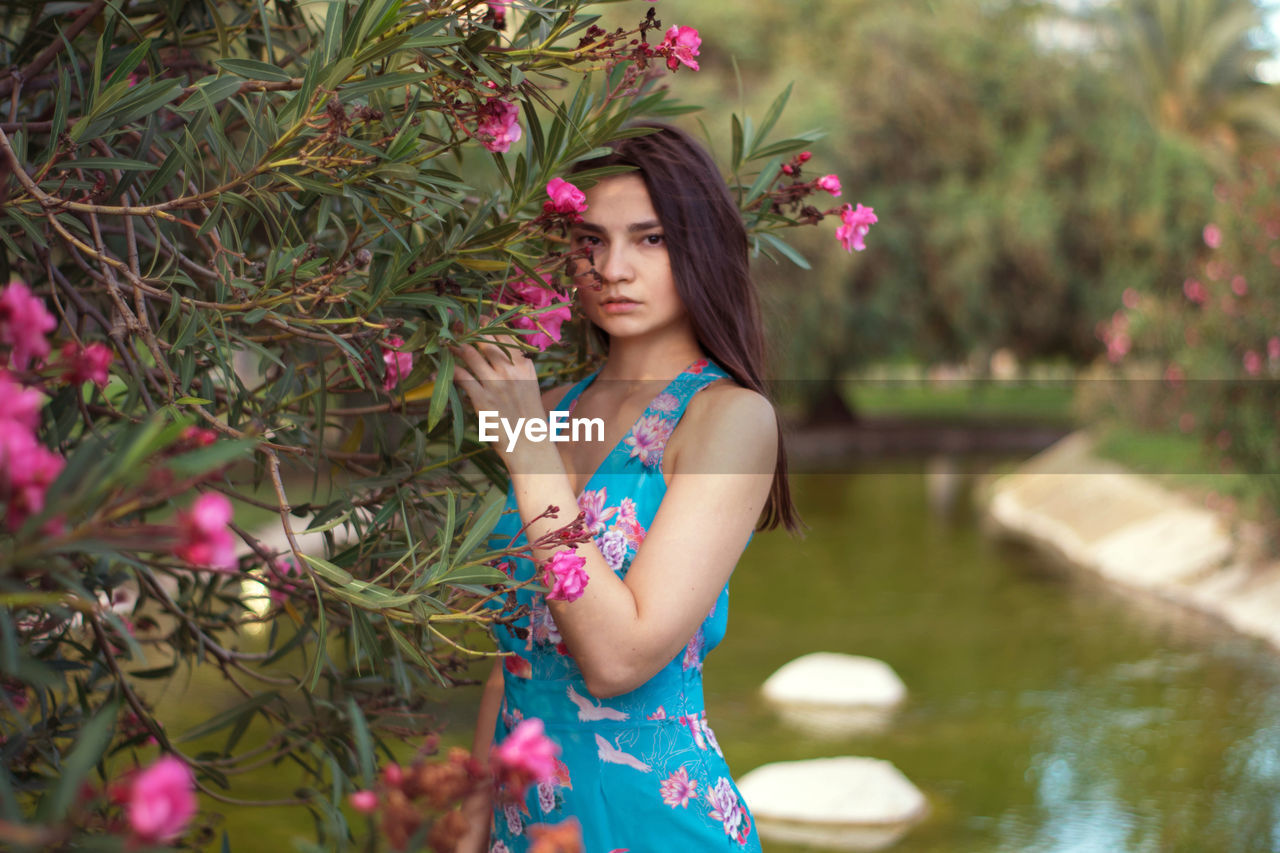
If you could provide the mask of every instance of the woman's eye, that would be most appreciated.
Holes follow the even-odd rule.
[[[661,245],[665,242],[665,238],[663,234],[648,234],[643,238],[644,244],[654,246]]]
[[[579,245],[588,246],[596,246],[600,244],[599,238],[593,235],[587,234],[582,234],[577,237],[576,241]]]

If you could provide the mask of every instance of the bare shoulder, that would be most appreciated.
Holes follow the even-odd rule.
[[[727,379],[721,379],[707,386],[692,397],[680,425],[672,439],[678,461],[680,455],[706,457],[757,459],[772,464],[779,439],[776,413],[769,399],[756,391],[742,387]]]

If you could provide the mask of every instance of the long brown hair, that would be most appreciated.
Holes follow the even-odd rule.
[[[667,124],[647,122],[637,126],[654,132],[614,141],[609,155],[576,163],[572,173],[608,166],[630,166],[640,173],[662,226],[677,291],[687,311],[699,345],[741,385],[770,398],[765,382],[765,340],[758,298],[750,272],[747,234],[739,211],[713,159],[703,147],[684,132]],[[757,529],[768,530],[780,526],[799,535],[802,523],[790,494],[787,460],[779,422],[779,438],[773,483]],[[608,347],[602,331],[592,324],[592,329]]]

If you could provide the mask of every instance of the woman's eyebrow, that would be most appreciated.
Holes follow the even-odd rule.
[[[630,233],[638,233],[660,228],[662,227],[660,221],[656,220],[646,220],[628,225],[626,230]],[[585,221],[576,223],[571,226],[572,230],[594,234],[604,234],[607,229],[597,224]]]

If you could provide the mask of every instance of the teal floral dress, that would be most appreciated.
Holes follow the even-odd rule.
[[[727,624],[728,584],[682,651],[645,684],[626,694],[599,700],[587,690],[581,672],[562,641],[543,595],[521,590],[517,602],[528,606],[529,615],[495,632],[501,649],[514,654],[504,659],[504,696],[493,739],[499,744],[521,720],[537,717],[561,751],[557,778],[531,787],[523,801],[504,803],[496,797],[489,853],[513,853],[528,850],[528,827],[576,818],[582,827],[585,853],[669,853],[673,851],[760,851],[753,825],[705,715],[702,678],[703,659],[723,638]],[[728,373],[702,358],[689,366],[660,393],[591,477],[578,501],[605,561],[624,578],[667,490],[660,467],[666,443],[695,393]],[[506,547],[522,526],[513,492],[508,494],[507,511],[492,534],[491,547]],[[571,412],[581,392],[596,378],[594,373],[571,388],[558,407]],[[529,579],[536,567],[523,557],[509,567],[517,580]]]

